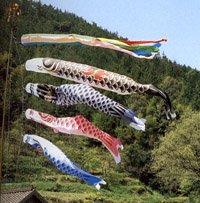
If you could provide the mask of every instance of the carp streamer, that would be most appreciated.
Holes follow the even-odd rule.
[[[123,148],[123,146],[119,140],[104,132],[99,129],[81,115],[78,115],[74,117],[68,117],[58,118],[48,114],[36,111],[32,109],[27,109],[25,113],[27,119],[30,119],[34,121],[49,127],[53,129],[55,133],[56,132],[60,132],[62,133],[69,134],[80,135],[99,140],[110,152],[114,158],[116,163],[119,163],[121,160],[120,153],[119,155],[118,148],[124,149]]]
[[[24,143],[26,143],[32,146],[33,148],[42,153],[61,171],[64,173],[66,173],[76,177],[95,187],[99,190],[100,188],[100,184],[106,185],[105,184],[107,183],[105,181],[95,176],[80,168],[69,159],[59,148],[49,141],[39,136],[26,134],[23,138]]]
[[[66,105],[85,104],[106,114],[120,118],[126,122],[132,127],[138,130],[145,130],[145,119],[141,119],[137,118],[132,110],[125,107],[111,99],[105,96],[91,87],[87,85],[83,84],[69,84],[58,86],[52,86],[54,85],[28,83],[26,86],[26,91],[31,94],[41,98],[51,103],[54,103],[58,105]]]

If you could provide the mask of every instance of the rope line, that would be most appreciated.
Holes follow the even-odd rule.
[[[21,66],[21,92],[22,90],[21,97],[21,117],[20,134],[21,134],[20,141],[18,147],[17,153],[16,166],[16,174],[18,174],[19,166],[19,159],[22,147],[21,147],[23,142],[22,137],[24,133],[24,75],[23,66],[21,61],[21,57],[20,56],[18,47],[19,45],[16,40],[16,38],[14,38],[14,41],[17,54],[20,66]],[[15,177],[15,182],[17,182],[16,175]]]

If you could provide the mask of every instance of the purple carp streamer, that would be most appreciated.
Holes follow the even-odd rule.
[[[68,117],[58,118],[48,114],[41,112],[36,111],[32,109],[27,109],[25,113],[27,119],[30,119],[34,121],[49,127],[53,129],[55,133],[56,132],[59,132],[67,134],[71,134],[84,136],[95,139],[99,140],[110,152],[114,158],[116,163],[120,163],[121,159],[118,149],[119,148],[123,149],[123,146],[119,140],[104,132],[99,129],[81,115],[78,115],[74,117]]]
[[[165,42],[168,40],[164,39],[156,40],[152,40],[146,41],[148,40],[138,41],[118,40],[114,39],[100,38],[82,35],[74,34],[45,34],[39,33],[37,34],[28,34],[22,35],[21,40],[21,44],[25,46],[33,45],[38,44],[58,44],[79,45],[83,45],[99,47],[106,48],[126,53],[137,58],[141,58],[152,59],[159,51],[159,47],[161,46],[161,42]]]
[[[23,138],[24,143],[26,143],[30,145],[35,149],[44,154],[57,168],[64,173],[69,174],[78,178],[95,187],[97,188],[95,189],[100,189],[100,184],[106,185],[105,184],[107,183],[105,181],[97,177],[92,175],[86,171],[85,171],[80,168],[69,159],[59,148],[49,141],[43,138],[36,135],[32,135],[26,134]]]
[[[107,90],[123,95],[129,95],[135,93],[145,93],[150,95],[157,96],[161,97],[164,101],[165,112],[168,119],[175,119],[176,115],[170,101],[169,96],[165,92],[151,84],[141,84],[136,82],[132,79],[126,76],[115,73],[84,64],[75,63],[73,62],[56,59],[50,58],[34,58],[26,61],[25,66],[26,70],[31,71],[42,73],[46,73],[56,77],[59,77],[68,80],[90,85],[91,86]]]
[[[26,86],[26,91],[31,94],[41,98],[51,103],[54,103],[58,105],[66,105],[85,104],[106,114],[120,118],[126,122],[132,127],[138,130],[145,130],[145,119],[140,119],[136,117],[134,112],[111,99],[103,95],[90,86],[83,84],[75,84],[56,86],[44,84],[38,84],[28,83]]]

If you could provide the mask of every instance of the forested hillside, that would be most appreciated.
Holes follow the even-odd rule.
[[[43,5],[39,2],[34,2],[26,0],[20,0],[19,4],[22,12],[20,18],[14,25],[14,36],[12,56],[7,93],[4,141],[3,150],[3,183],[15,183],[26,185],[28,181],[53,202],[91,202],[95,201],[104,202],[173,202],[173,200],[159,194],[166,194],[170,196],[178,196],[175,202],[197,202],[200,195],[200,84],[200,72],[190,67],[182,66],[171,60],[163,53],[152,60],[139,59],[112,50],[94,47],[58,45],[46,45],[23,47],[20,43],[21,34],[36,33],[73,33],[91,36],[117,39],[122,38],[126,40],[126,36],[120,36],[116,33],[112,33],[100,27],[94,23],[90,24],[83,19],[73,14],[56,9],[51,6]],[[136,112],[138,117],[147,119],[145,132],[137,131],[114,117],[108,116],[85,105],[76,105],[68,107],[57,106],[27,94],[24,89],[27,83],[45,83],[55,85],[67,84],[72,82],[46,75],[25,71],[23,64],[27,60],[35,57],[50,57],[86,64],[125,75],[140,83],[147,84],[152,84],[164,90],[168,93],[177,114],[178,118],[174,120],[167,120],[162,110],[163,101],[158,97],[137,94],[125,96],[97,89],[102,93]],[[120,139],[124,146],[124,150],[120,151],[122,159],[121,163],[116,165],[107,150],[98,142],[84,137],[55,133],[48,128],[25,119],[24,112],[28,107],[60,117],[73,116],[81,114],[102,130]],[[36,134],[50,140],[62,149],[73,161],[86,170],[104,179],[108,184],[98,193],[91,187],[70,176],[63,175],[44,157],[36,152],[30,147],[22,143],[22,135],[27,133]],[[10,1],[4,0],[0,2],[0,24],[4,27],[0,31],[0,90],[0,113],[2,118],[6,70],[9,57],[8,53],[11,24],[7,23],[7,9]],[[67,200],[62,199],[64,192],[69,194]],[[77,193],[76,199],[72,194]],[[9,184],[5,184],[5,187],[10,187]]]

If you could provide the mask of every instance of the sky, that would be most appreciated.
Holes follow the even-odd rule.
[[[99,26],[111,32],[118,33],[118,36],[125,37],[131,40],[151,40],[163,38],[169,39],[167,43],[163,43],[160,50],[161,55],[163,52],[170,60],[175,61],[179,64],[188,66],[200,70],[200,0],[125,0],[40,0],[44,4],[51,5],[56,8],[59,8],[65,11],[73,13],[91,23],[95,22]]]

